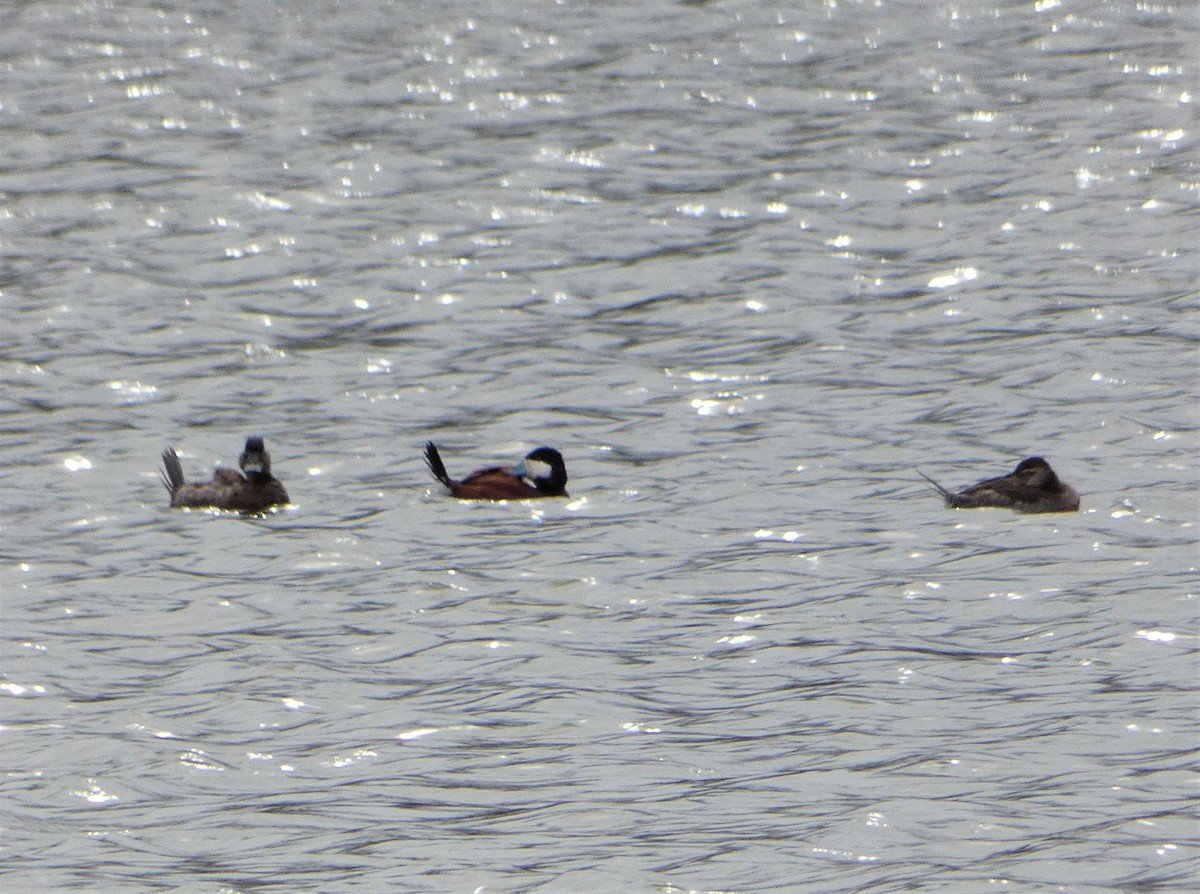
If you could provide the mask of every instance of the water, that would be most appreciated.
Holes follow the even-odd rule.
[[[480,6],[349,3],[318,5],[24,4],[4,13],[0,251],[4,400],[2,621],[5,880],[31,890],[342,891],[1194,891],[1200,884],[1194,802],[1196,727],[1197,168],[1194,57],[1200,18],[1191,4],[677,4]],[[191,477],[234,459],[248,433],[263,434],[296,506],[261,520],[168,511],[156,468],[162,446],[176,444]],[[551,443],[567,455],[571,500],[477,506],[446,499],[419,459],[430,438],[456,474]],[[1083,494],[1083,512],[1059,517],[947,511],[913,468],[959,487],[1041,453]]]

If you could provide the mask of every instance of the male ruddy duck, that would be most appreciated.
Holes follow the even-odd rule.
[[[991,507],[1010,508],[1027,513],[1044,513],[1077,511],[1081,505],[1078,492],[1059,478],[1043,458],[1037,456],[1024,459],[1009,475],[986,479],[957,493],[950,492],[928,476],[918,470],[944,497],[948,506],[954,508],[970,508]]]
[[[514,468],[492,467],[476,470],[460,480],[451,479],[433,442],[427,442],[425,450],[425,460],[433,476],[450,490],[455,498],[473,500],[513,500],[546,497],[568,497],[565,486],[568,479],[563,458],[557,449],[540,447],[532,451]]]
[[[165,469],[162,479],[170,495],[170,507],[214,508],[245,513],[260,513],[275,505],[288,504],[289,498],[282,484],[271,474],[270,457],[260,436],[248,437],[238,464],[245,474],[229,468],[217,467],[210,482],[186,484],[180,461],[174,449],[169,447],[164,450],[162,457]]]

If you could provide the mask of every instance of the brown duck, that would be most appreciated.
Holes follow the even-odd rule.
[[[425,450],[425,460],[433,476],[449,489],[450,493],[459,499],[478,500],[515,500],[545,497],[568,497],[565,487],[568,479],[563,458],[558,450],[548,447],[540,447],[532,451],[515,467],[490,467],[477,470],[459,480],[450,478],[435,445],[428,441]]]
[[[215,469],[211,481],[186,484],[180,460],[172,447],[166,448],[162,455],[165,470],[161,478],[170,495],[170,507],[214,508],[245,513],[260,513],[274,506],[289,503],[289,497],[281,482],[272,475],[269,455],[261,437],[251,436],[247,440],[239,461],[241,472],[223,467]]]
[[[1078,511],[1081,500],[1077,491],[1059,478],[1043,458],[1035,456],[1022,460],[1011,474],[983,480],[957,493],[951,492],[922,472],[917,471],[942,494],[948,506],[954,508],[972,508],[991,507],[1008,508],[1027,513],[1048,513]]]

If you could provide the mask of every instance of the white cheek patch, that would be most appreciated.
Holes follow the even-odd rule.
[[[263,470],[262,465],[255,463],[248,463],[243,468],[244,472],[248,474],[260,474]]]
[[[529,460],[527,459],[524,464],[524,477],[528,478],[532,480],[545,479],[549,480],[552,476],[552,467],[547,463],[537,460]]]

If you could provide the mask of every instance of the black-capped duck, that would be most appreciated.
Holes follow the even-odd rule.
[[[215,468],[211,482],[186,484],[180,461],[174,449],[169,446],[162,454],[165,471],[161,479],[169,492],[171,507],[215,508],[246,513],[260,513],[273,506],[286,504],[290,501],[283,485],[271,473],[270,457],[261,437],[253,436],[247,439],[238,463],[242,472],[223,467]]]
[[[1011,474],[983,480],[957,493],[951,492],[918,470],[944,497],[948,506],[954,508],[970,508],[991,507],[1008,508],[1027,513],[1044,513],[1078,511],[1081,499],[1075,489],[1061,480],[1042,457],[1035,456],[1022,460]]]
[[[557,449],[540,447],[532,451],[514,468],[492,467],[476,470],[459,481],[450,478],[434,443],[428,442],[425,449],[425,460],[433,476],[449,489],[450,493],[459,499],[480,500],[512,500],[546,497],[568,497],[565,486],[568,479],[563,458]]]

